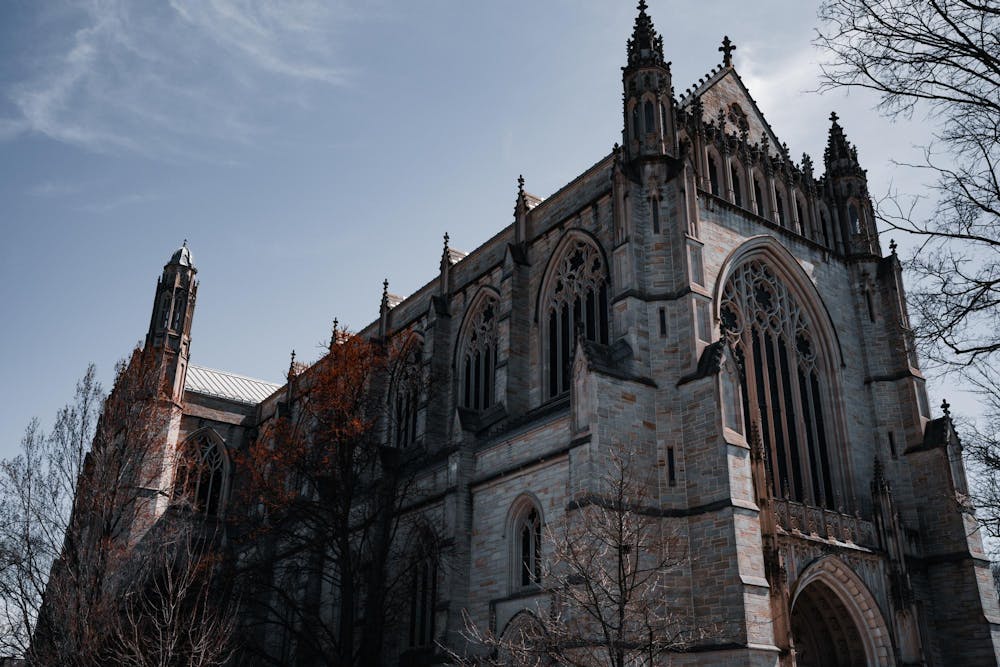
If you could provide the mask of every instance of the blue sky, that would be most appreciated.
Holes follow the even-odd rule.
[[[107,385],[114,366],[146,332],[156,278],[172,251],[188,238],[201,279],[192,343],[192,362],[271,380],[280,379],[294,347],[302,360],[318,357],[334,316],[356,330],[375,317],[384,276],[394,293],[406,295],[434,276],[445,230],[455,248],[472,250],[511,220],[517,175],[524,173],[527,190],[545,197],[607,153],[620,135],[621,68],[635,10],[632,2],[531,1],[473,2],[178,0],[164,3],[94,0],[69,3],[8,0],[0,5],[0,298],[5,307],[0,347],[0,457],[12,455],[31,416],[49,423],[91,361]],[[918,176],[893,169],[889,159],[914,160],[930,129],[918,122],[891,125],[872,111],[872,97],[817,93],[819,56],[810,45],[816,24],[814,2],[651,0],[650,13],[663,38],[678,94],[718,63],[724,33],[736,42],[735,64],[774,129],[796,157],[805,151],[821,164],[830,111],[835,109],[869,172],[871,190],[919,189]]]

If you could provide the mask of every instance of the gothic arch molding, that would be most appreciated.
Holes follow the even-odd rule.
[[[888,627],[874,597],[860,578],[840,559],[833,555],[822,557],[808,566],[799,577],[792,589],[789,606],[793,624],[798,604],[806,599],[810,592],[821,589],[832,593],[840,603],[840,609],[846,612],[856,631],[864,654],[866,665],[880,667],[894,664],[894,652]]]
[[[199,471],[206,463],[203,458],[207,448],[219,453],[220,461],[218,467],[220,477],[217,481],[218,487],[214,492],[210,489],[207,494],[216,496],[215,506],[208,504],[209,513],[222,513],[227,502],[232,474],[232,464],[226,442],[214,428],[208,426],[192,431],[175,449],[173,471],[171,484],[172,494],[176,494],[178,486],[182,481],[180,477],[182,471],[189,470]],[[196,455],[200,458],[194,468],[188,468],[188,457]],[[200,442],[209,442],[209,448],[201,447],[196,451],[192,448]],[[200,486],[205,481],[200,479],[195,482],[196,487]],[[186,488],[192,480],[183,479],[183,483]],[[195,496],[201,492],[196,488]]]
[[[721,266],[714,288],[713,303],[713,313],[715,321],[719,321],[724,288],[735,269],[744,263],[753,259],[761,259],[773,269],[806,312],[827,353],[824,357],[830,360],[830,373],[836,372],[834,358],[840,368],[845,365],[840,339],[824,301],[812,281],[792,254],[772,236],[760,235],[749,238],[730,253]]]
[[[542,280],[537,291],[534,306],[534,323],[539,324],[542,306],[551,290],[553,281],[560,262],[568,251],[572,248],[574,241],[581,240],[594,246],[601,258],[609,285],[611,280],[610,267],[607,255],[601,242],[591,233],[583,229],[575,228],[565,232],[553,251],[546,265]]]

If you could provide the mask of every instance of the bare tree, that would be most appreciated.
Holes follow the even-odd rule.
[[[260,435],[239,462],[240,473],[246,480],[247,506],[255,509],[246,519],[240,569],[241,589],[249,614],[243,631],[248,654],[276,663],[345,665],[380,664],[386,628],[401,621],[410,561],[398,534],[407,522],[406,509],[415,500],[414,481],[422,450],[415,438],[417,400],[428,384],[420,369],[418,341],[402,336],[390,342],[370,341],[340,333],[326,355],[309,367],[291,367],[286,400],[280,407],[278,416],[261,427]]]
[[[154,544],[156,551],[133,560],[132,581],[113,627],[110,652],[116,664],[131,667],[212,667],[226,664],[233,654],[234,648],[232,640],[237,617],[236,605],[226,602],[225,587],[217,580],[222,569],[219,555],[210,548],[211,540],[206,541],[196,525],[184,522],[170,525]]]
[[[891,228],[915,235],[920,242],[915,254],[906,263],[915,284],[909,295],[916,336],[926,359],[968,383],[983,399],[986,417],[973,430],[967,430],[966,444],[973,470],[980,469],[977,504],[985,511],[983,525],[1000,537],[1000,491],[995,476],[1000,467],[1000,258],[1000,6],[989,0],[826,0],[818,13],[823,24],[816,42],[832,56],[832,63],[826,66],[824,88],[864,88],[880,94],[879,110],[893,118],[924,112],[938,125],[934,143],[925,148],[925,162],[916,166],[936,176],[937,204],[929,215],[918,214],[917,198],[890,192],[878,205],[879,219]]]
[[[678,608],[671,608],[672,592],[670,582],[689,560],[679,527],[656,511],[651,490],[656,488],[655,472],[644,473],[634,455],[621,446],[610,450],[607,471],[599,477],[597,494],[577,500],[567,511],[563,519],[545,528],[546,560],[541,579],[549,596],[506,629],[502,636],[477,626],[466,616],[466,637],[482,651],[467,654],[451,653],[458,664],[539,666],[552,664],[582,667],[661,664],[668,653],[683,651],[695,641],[711,634],[711,628],[699,628]]]
[[[125,655],[115,641],[127,621],[135,620],[139,607],[126,602],[144,594],[164,573],[167,555],[185,555],[176,548],[188,527],[182,522],[164,521],[157,506],[162,504],[164,471],[172,463],[166,441],[170,402],[163,397],[162,367],[153,356],[136,348],[129,360],[118,365],[114,389],[104,400],[92,365],[78,385],[75,401],[59,412],[52,434],[45,436],[33,421],[22,440],[22,455],[0,464],[0,538],[4,559],[0,573],[0,596],[3,650],[25,657],[33,665],[105,665]],[[201,558],[179,558],[170,566],[183,578],[202,571],[209,561]],[[151,645],[168,637],[154,635],[142,648],[160,656],[170,649]],[[216,633],[202,640],[225,644],[230,637]],[[156,598],[165,607],[182,604],[184,600]],[[190,623],[187,631],[194,636],[206,629]],[[156,664],[188,664],[183,657],[173,662]],[[211,546],[197,552],[207,557]],[[175,588],[165,593],[183,592]]]

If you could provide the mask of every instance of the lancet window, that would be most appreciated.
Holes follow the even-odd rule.
[[[541,580],[541,542],[542,534],[540,513],[533,503],[524,503],[520,508],[513,521],[512,580],[514,589],[540,584]]]
[[[462,377],[462,386],[461,401],[463,407],[476,410],[485,409],[493,405],[495,398],[495,374],[497,354],[497,299],[489,298],[482,301],[473,315],[463,343],[460,358]]]
[[[411,568],[411,585],[409,645],[413,647],[433,646],[435,635],[435,610],[437,594],[437,559],[422,550],[413,561]]]
[[[609,339],[608,302],[608,282],[605,262],[598,248],[586,240],[578,238],[567,248],[558,261],[550,281],[550,289],[543,312],[545,326],[547,385],[549,397],[557,396],[569,390],[571,379],[571,363],[577,336],[582,336],[587,340],[607,344]]]
[[[826,381],[821,370],[820,357],[808,317],[784,285],[765,264],[759,261],[750,261],[738,268],[727,282],[722,296],[721,313],[722,331],[734,354],[740,384],[744,433],[753,433],[755,425],[764,445],[772,493],[812,505],[835,508],[836,502],[830,443],[827,431]],[[727,403],[737,403],[728,396]]]
[[[221,449],[222,445],[211,438],[204,435],[187,442],[181,452],[175,477],[174,492],[174,500],[186,502],[194,510],[209,516],[217,515],[221,507],[225,469],[225,458]]]
[[[733,202],[736,206],[741,207],[743,206],[742,186],[742,180],[740,177],[737,163],[734,162],[731,166],[731,177],[733,189]]]
[[[714,195],[720,195],[720,186],[719,171],[715,157],[709,154],[707,163],[708,167],[708,172],[710,192]]]
[[[391,439],[394,446],[404,449],[417,443],[417,423],[421,382],[420,362],[421,356],[421,346],[412,340],[408,345],[412,348],[407,353],[403,354],[393,370],[392,386],[390,402],[392,420],[391,427]]]

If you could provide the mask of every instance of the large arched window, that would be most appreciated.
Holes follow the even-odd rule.
[[[222,450],[224,444],[204,433],[185,442],[180,451],[174,485],[174,501],[183,501],[196,511],[209,516],[217,515],[221,508],[226,459]]]
[[[495,375],[497,352],[497,298],[487,297],[479,301],[470,317],[464,336],[459,359],[461,366],[461,390],[460,399],[462,407],[477,410],[485,409],[493,405],[495,398]]]
[[[752,433],[752,425],[757,425],[764,445],[772,489],[777,495],[813,505],[835,508],[836,503],[831,455],[827,432],[826,381],[821,372],[819,353],[808,317],[785,286],[764,262],[753,260],[738,267],[725,284],[720,309],[722,332],[733,350],[739,370],[746,433]]]
[[[571,379],[571,363],[577,335],[606,345],[609,339],[607,270],[602,254],[592,242],[583,238],[574,238],[555,261],[554,272],[547,281],[548,293],[542,313],[545,325],[546,359],[547,387],[549,398],[569,391]]]

